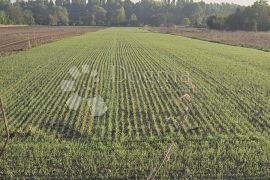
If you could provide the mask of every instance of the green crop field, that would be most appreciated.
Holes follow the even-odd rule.
[[[11,139],[4,157],[0,161],[0,177],[13,177],[40,178],[44,177],[103,178],[131,178],[146,179],[156,166],[162,165],[155,175],[156,179],[177,178],[228,178],[245,177],[266,178],[270,176],[270,54],[262,51],[212,43],[176,36],[149,32],[138,28],[110,28],[81,36],[68,38],[11,55],[0,57],[0,95],[4,98],[11,134]],[[164,153],[174,137],[175,142],[169,158],[163,163]]]

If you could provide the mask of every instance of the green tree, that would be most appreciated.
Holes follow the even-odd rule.
[[[189,18],[184,18],[183,23],[185,26],[190,26],[191,24],[191,22]]]
[[[138,26],[139,24],[137,17],[135,13],[134,12],[131,16],[130,21],[130,25],[133,26]]]
[[[58,18],[56,14],[52,15],[49,15],[49,25],[54,26],[56,26],[58,23]]]
[[[0,0],[0,11],[6,10],[9,5],[10,5],[10,1],[8,0]]]
[[[237,30],[262,31],[266,31],[270,30],[270,6],[268,5],[266,0],[262,0],[255,2],[254,5],[253,5],[242,10],[238,9],[235,13],[228,16],[225,21],[225,29],[233,30]]]
[[[160,1],[154,0],[142,0],[136,3],[131,0],[71,0],[57,0],[33,0],[25,1],[17,0],[17,2],[12,4],[9,0],[0,0],[0,11],[3,11],[9,22],[16,24],[32,24],[34,19],[34,23],[42,25],[46,25],[50,24],[57,25],[106,25],[120,25],[124,26],[129,25],[149,24],[158,25],[165,25],[167,26],[175,24],[189,24],[193,26],[199,26],[206,25],[206,18],[212,14],[220,14],[223,16],[232,13],[236,10],[237,5],[222,3],[224,4],[207,4],[203,2],[194,2],[190,0],[164,0]],[[245,9],[241,8],[240,17],[237,13],[226,18],[226,25],[231,28],[238,29],[252,29],[265,30],[269,28],[269,7],[265,0],[260,0],[251,7]],[[2,12],[2,20],[4,16]],[[233,19],[238,19],[234,21]]]
[[[55,5],[58,6],[63,6],[64,2],[63,0],[55,0]]]
[[[129,22],[131,20],[131,16],[134,12],[134,6],[133,8],[134,4],[133,2],[129,0],[126,0],[122,3],[125,5],[123,5],[125,12],[126,18]]]
[[[17,5],[10,5],[7,9],[7,15],[11,21],[12,23],[17,24],[24,24],[24,14],[22,8],[20,6],[16,4]]]
[[[48,3],[48,8],[49,10],[53,9],[54,5],[54,4],[53,0],[50,0],[49,5]]]
[[[23,19],[23,24],[34,25],[35,23],[35,22],[32,12],[30,10],[26,10],[22,13],[24,14],[23,17],[24,21]]]
[[[94,14],[96,25],[105,25],[106,23],[106,17],[107,11],[102,7],[95,5],[93,9],[94,9],[93,16]]]
[[[153,15],[151,19],[151,24],[155,26],[157,26],[166,25],[167,23],[167,17],[165,13],[160,13],[156,15]]]
[[[137,17],[136,14],[133,13],[131,16],[131,21],[134,21],[132,22],[137,21]]]
[[[199,3],[194,3],[193,5],[192,3],[191,13],[192,13],[190,17],[191,19],[192,24],[196,26],[197,26],[201,25],[203,18],[203,10]]]
[[[95,17],[91,12],[87,11],[81,18],[81,20],[83,23],[83,24],[88,26],[91,25],[91,26],[96,25],[95,18]]]
[[[35,23],[41,25],[48,25],[49,23],[49,11],[48,6],[44,5],[45,4],[41,1],[42,2],[36,1],[29,1],[28,4],[28,9],[32,11],[34,19],[35,19]]]
[[[81,4],[76,3],[72,3],[69,8],[69,20],[71,25],[81,25],[84,23],[80,20],[85,16],[86,11],[85,13],[85,6]]]
[[[86,5],[86,0],[72,0],[72,4]]]
[[[58,23],[56,24],[61,25],[68,25],[69,21],[68,13],[66,9],[66,8],[60,6],[56,6],[55,9],[55,14],[56,14],[58,19]]]
[[[253,6],[252,5],[253,10],[254,8],[255,18],[257,22],[258,30],[260,30],[265,31],[270,29],[270,7],[268,5],[267,0],[261,0],[256,2],[255,2]]]
[[[135,13],[140,23],[141,22],[143,24],[152,24],[151,19],[152,21],[154,14],[155,16],[157,12],[156,9],[155,4],[153,0],[141,0],[140,2],[136,4]]]
[[[126,20],[125,10],[124,7],[119,7],[121,8],[117,9],[114,17],[114,23],[117,24],[124,23]]]
[[[0,24],[8,24],[9,21],[7,15],[6,17],[6,13],[4,11],[0,11]]]
[[[224,29],[225,19],[223,16],[219,15],[214,15],[210,16],[207,20],[207,24],[210,29],[216,29],[220,30]]]

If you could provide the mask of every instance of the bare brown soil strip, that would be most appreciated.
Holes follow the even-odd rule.
[[[202,29],[196,28],[174,27],[147,27],[148,30],[162,33],[166,33],[179,35],[187,37],[214,42],[226,44],[238,46],[247,47],[258,49],[266,51],[270,51],[270,32],[257,32],[235,31],[221,31],[211,30],[200,28]]]
[[[78,35],[81,35],[88,32],[94,32],[104,28],[105,27],[84,27],[86,26],[78,27],[62,26],[58,27],[42,26],[0,26],[0,54],[4,54],[4,53],[23,50],[31,47],[36,45],[50,42],[67,37]]]

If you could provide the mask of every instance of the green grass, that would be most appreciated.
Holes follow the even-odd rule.
[[[176,124],[180,121],[180,133],[170,161],[165,164],[157,175],[161,178],[198,177],[268,177],[270,173],[269,162],[270,155],[269,142],[270,124],[269,100],[270,80],[270,54],[262,51],[213,43],[169,35],[154,33],[134,28],[111,28],[77,37],[69,38],[30,49],[24,52],[0,58],[0,92],[6,103],[9,122],[13,137],[5,157],[1,161],[0,176],[15,177],[42,177],[46,176],[57,177],[128,178],[145,178],[156,165],[161,162],[162,156],[172,137],[178,129]],[[89,90],[85,86],[92,87],[93,79],[87,74],[81,75],[75,82],[75,88],[81,97],[88,98],[98,95],[102,96],[109,110],[101,117],[90,117],[87,101],[83,101],[77,111],[71,110],[67,107],[66,103],[72,93],[62,91],[60,87],[61,81],[74,78],[67,72],[74,66],[81,69],[86,64],[98,71],[99,79],[97,87]],[[187,87],[186,83],[179,78],[188,72],[197,90],[193,98],[189,117],[184,121],[184,110],[186,103],[180,99]],[[118,66],[114,80],[112,70],[112,66]],[[165,76],[163,72],[170,72],[169,77]],[[132,76],[125,79],[127,72]],[[171,116],[173,121],[166,122]],[[174,79],[175,73],[179,79]]]
[[[162,141],[158,139],[153,139],[145,141],[101,142],[96,141],[86,142],[48,140],[40,142],[14,140],[9,147],[9,151],[1,162],[0,175],[4,174],[9,177],[33,177],[38,178],[47,177],[78,178],[82,177],[101,178],[134,178],[145,179],[156,164],[160,163],[162,155],[166,149],[169,141]],[[173,152],[170,159],[158,173],[158,178],[178,178],[182,177],[189,178],[232,178],[269,177],[269,145],[263,140],[255,137],[251,138],[241,137],[220,137],[216,136],[211,138],[186,140],[182,138],[177,139],[178,144],[173,148]]]

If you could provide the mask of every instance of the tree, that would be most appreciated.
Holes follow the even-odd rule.
[[[31,11],[35,20],[35,23],[41,25],[48,25],[49,23],[49,11],[48,6],[44,5],[43,1],[29,1],[28,4],[28,10],[32,10]]]
[[[72,4],[85,5],[86,5],[86,0],[72,0]]]
[[[48,9],[50,9],[48,10],[53,9],[54,6],[54,2],[51,0],[50,1],[48,5]]]
[[[32,12],[30,10],[26,10],[23,12],[24,16],[23,14],[24,21],[23,19],[23,24],[34,25],[35,23],[35,22]]]
[[[268,5],[267,0],[261,0],[256,2],[255,2],[253,6],[252,7],[254,10],[253,14],[251,14],[251,16],[253,15],[257,22],[258,30],[265,31],[269,30],[270,28],[270,7]]]
[[[10,0],[0,0],[0,11],[5,12],[1,14],[2,23],[6,19],[5,23],[33,24],[48,25],[48,24],[57,25],[106,25],[137,26],[141,24],[151,24],[157,26],[163,25],[166,26],[170,26],[176,24],[182,24],[194,26],[206,26],[206,19],[213,14],[218,14],[223,16],[234,13],[237,5],[225,3],[219,4],[211,3],[210,5],[203,2],[197,2],[189,0],[164,0],[160,1],[156,0],[142,0],[136,3],[131,0],[45,0],[32,0],[26,1],[18,0],[14,3],[11,3]],[[265,0],[260,0],[251,7],[245,9],[241,7],[241,11],[225,18],[226,29],[253,29],[264,30],[269,28],[269,7]]]
[[[184,20],[183,24],[186,26],[190,26],[191,24],[191,22],[189,18],[184,18],[183,22]]]
[[[118,25],[125,22],[126,20],[125,10],[124,7],[119,7],[121,8],[117,9],[114,17],[114,24],[117,24]]]
[[[203,10],[201,6],[199,5],[201,4],[196,3],[192,3],[190,7],[190,13],[189,11],[190,15],[189,17],[190,19],[192,24],[196,26],[197,26],[201,25],[203,18]]]
[[[58,6],[62,6],[63,4],[63,0],[55,0],[55,5]]]
[[[9,5],[10,5],[10,1],[8,0],[0,0],[0,11],[6,10]]]
[[[177,0],[176,6],[179,8],[183,8],[186,2],[184,1],[186,0]]]
[[[58,22],[58,18],[57,15],[49,15],[49,25],[54,26],[56,26]]]
[[[131,16],[131,21],[137,21],[137,17],[136,14],[133,13]]]
[[[133,2],[132,2],[129,0],[125,0],[123,4],[125,5],[123,6],[125,10],[126,19],[129,21],[131,20],[131,15],[134,14],[134,7],[132,6],[134,6]]]
[[[237,8],[236,12],[223,19],[224,20],[211,17],[213,19],[209,19],[208,26],[213,28],[220,29],[220,25],[219,27],[216,22],[216,26],[213,26],[213,22],[215,21],[217,22],[224,21],[224,25],[223,29],[233,30],[237,30],[260,31],[266,31],[270,30],[270,7],[265,0],[261,0],[256,2],[253,5],[242,10]]]
[[[85,6],[77,3],[73,3],[70,5],[69,12],[69,16],[70,24],[73,25],[81,25],[84,23],[81,20],[82,18],[85,14]]]
[[[136,4],[135,9],[135,13],[138,19],[138,21],[142,23],[143,24],[151,24],[151,22],[150,22],[153,16],[154,14],[155,16],[155,5],[153,1],[151,0],[141,0],[140,2]]]
[[[151,24],[155,26],[157,26],[166,25],[167,23],[167,18],[166,14],[162,13],[158,13],[160,14],[154,15],[152,16],[151,20]]]
[[[107,11],[102,7],[95,5],[94,8],[94,12],[93,12],[95,19],[96,25],[105,25],[106,23],[106,17]]]
[[[207,20],[207,24],[210,29],[216,29],[220,30],[224,29],[225,19],[223,16],[219,15],[214,15],[210,16]]]
[[[67,9],[61,6],[54,6],[51,10],[50,8],[49,17],[49,24],[52,25],[68,25],[69,21]]]
[[[8,24],[9,21],[7,16],[6,15],[4,11],[0,11],[0,24]]]
[[[7,9],[7,16],[8,16],[12,23],[17,24],[23,24],[24,17],[23,19],[24,14],[22,8],[18,5],[10,5]]]
[[[101,4],[100,0],[88,0],[88,5],[87,3],[88,7],[90,7],[91,8],[96,5],[98,6],[102,5]]]
[[[66,9],[66,8],[60,6],[56,6],[55,8],[55,12],[58,18],[58,23],[56,24],[61,25],[68,25],[69,21],[68,13]]]
[[[81,18],[82,23],[83,21],[83,25],[88,25],[86,26],[92,25],[96,25],[95,21],[95,17],[94,16],[91,12],[87,11],[86,12]]]
[[[133,26],[138,26],[139,25],[137,17],[135,13],[134,12],[131,16],[130,21],[130,25]]]
[[[116,2],[113,0],[107,0],[106,5],[105,3],[104,7],[107,12],[106,17],[107,21],[107,25],[109,25],[109,26],[113,23],[114,19],[114,16],[115,12],[117,9],[118,8]]]
[[[242,26],[242,13],[240,9],[238,8],[235,13],[228,16],[225,21],[225,28],[229,30],[239,30],[243,29]]]

